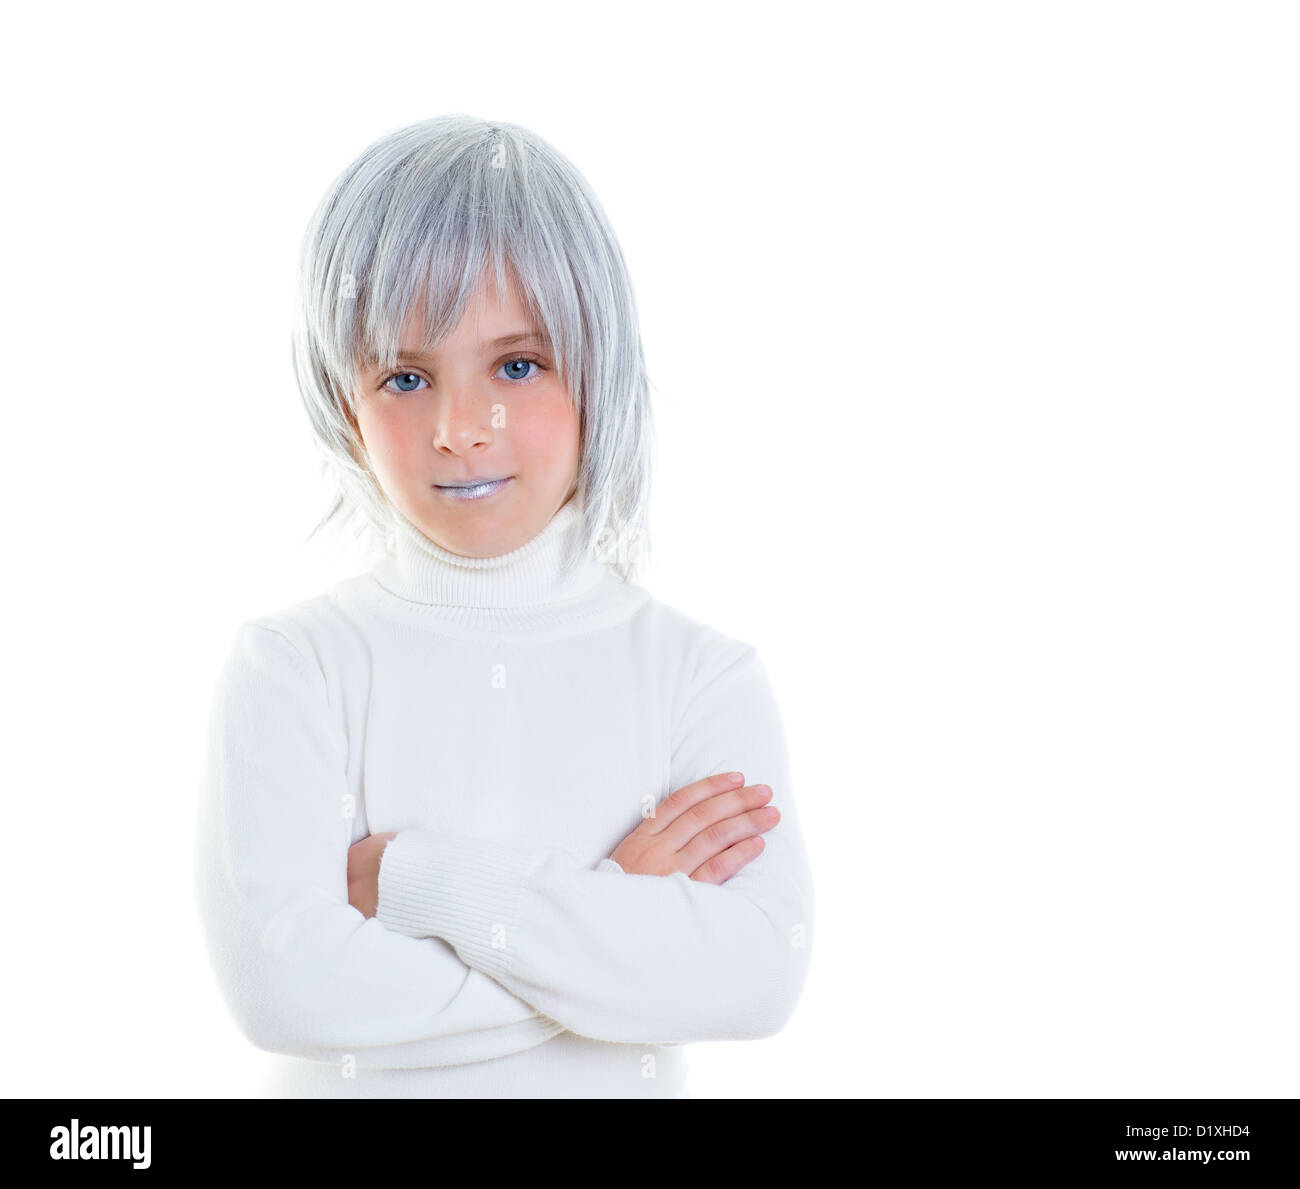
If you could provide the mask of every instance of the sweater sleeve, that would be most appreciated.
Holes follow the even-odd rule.
[[[783,818],[765,834],[765,850],[722,886],[692,880],[685,872],[664,876],[622,873],[617,864],[588,869],[558,847],[523,849],[440,829],[400,831],[382,853],[377,918],[397,933],[446,939],[467,963],[491,976],[575,1033],[603,1041],[648,1044],[763,1038],[778,1033],[793,1013],[809,967],[814,904],[811,874],[792,791],[784,727],[766,673],[754,648],[743,644],[716,663],[685,706],[674,734],[670,792],[721,771],[741,770],[748,784],[768,783]]]
[[[252,619],[240,625],[213,695],[197,840],[195,889],[208,952],[223,997],[243,1035],[261,1049],[325,1062],[352,1056],[358,1068],[433,1066],[479,1061],[520,1051],[543,1042],[564,1029],[484,973],[467,966],[443,940],[403,937],[348,903],[347,860],[355,826],[345,772],[347,744],[343,728],[329,709],[323,672],[285,633]]]

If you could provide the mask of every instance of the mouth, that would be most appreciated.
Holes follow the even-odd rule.
[[[503,489],[514,477],[509,476],[504,478],[489,480],[478,480],[460,484],[434,485],[435,489],[450,499],[457,501],[470,501],[490,497]]]

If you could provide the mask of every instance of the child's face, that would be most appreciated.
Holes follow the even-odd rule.
[[[371,365],[363,366],[357,410],[359,428],[372,468],[389,500],[435,543],[462,556],[489,557],[513,550],[535,537],[576,490],[581,428],[557,372],[550,343],[530,340],[502,344],[494,340],[538,331],[513,292],[499,305],[490,286],[482,285],[459,324],[430,357],[419,354],[423,312],[415,309],[402,329],[397,368],[390,372]],[[505,480],[485,493],[453,489],[470,481]]]

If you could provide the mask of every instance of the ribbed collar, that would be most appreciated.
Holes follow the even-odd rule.
[[[586,596],[610,577],[605,565],[588,553],[566,572],[563,566],[568,548],[575,547],[582,532],[582,510],[576,493],[557,511],[549,523],[530,541],[508,553],[482,559],[454,554],[433,542],[399,510],[392,508],[396,548],[374,568],[373,573],[382,586],[405,600],[435,607],[495,610],[519,610],[548,607]]]

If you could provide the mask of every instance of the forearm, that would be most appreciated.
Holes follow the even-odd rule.
[[[806,975],[812,900],[795,838],[772,844],[760,859],[722,886],[698,882],[681,873],[668,876],[631,875],[612,870],[582,870],[567,853],[553,848],[523,850],[444,831],[402,831],[386,849],[380,871],[379,919],[394,932],[445,938],[463,959],[574,1032],[596,1039],[632,1043],[670,1043],[763,1037],[779,1031],[794,1008]]]
[[[483,1060],[532,1047],[563,1029],[485,974],[470,967],[441,939],[403,937],[324,897],[273,910],[263,898],[245,899],[206,863],[198,892],[212,966],[224,998],[240,1030],[251,1043],[265,1050],[327,1062],[353,1056],[359,1067],[448,1065]]]

